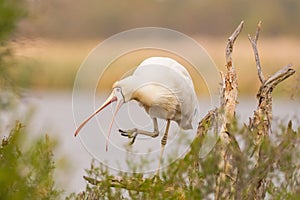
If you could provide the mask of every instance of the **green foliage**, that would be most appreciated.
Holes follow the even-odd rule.
[[[24,126],[20,123],[16,123],[15,127],[11,131],[8,137],[3,137],[0,149],[0,197],[7,200],[14,199],[12,200],[37,199],[57,199],[61,192],[55,189],[53,177],[54,166],[52,150],[53,144],[48,138],[35,140],[29,143],[29,147],[25,147],[24,142],[27,138]]]
[[[25,15],[23,0],[0,0],[0,93],[0,109],[7,108],[3,105],[8,105],[6,99],[10,98],[7,93],[3,93],[4,90],[11,89],[15,89],[17,88],[12,86],[14,86],[11,73],[12,65],[12,56],[10,48],[6,46],[6,41],[8,37],[12,34],[16,27],[17,22]]]
[[[12,76],[11,78],[10,71],[11,67],[9,67],[9,65],[13,64],[9,62],[11,59],[11,53],[10,49],[6,46],[6,41],[8,37],[15,30],[17,22],[24,16],[25,12],[22,7],[24,5],[22,4],[23,0],[0,0],[0,89],[2,89],[13,85]],[[2,102],[3,94],[1,94],[0,97],[0,102]]]
[[[23,1],[24,0],[0,0],[0,41],[1,41],[5,40],[10,33],[15,30],[16,23],[23,15],[24,17],[24,11],[22,7]]]
[[[0,145],[0,199],[10,200],[39,199],[57,199],[61,192],[55,189],[53,177],[54,166],[52,150],[53,144],[48,138],[35,140],[27,141],[25,129],[21,123],[17,123],[11,131],[8,137],[4,137]],[[12,77],[10,73],[13,67],[12,62],[12,55],[9,48],[6,45],[6,40],[14,30],[19,19],[24,15],[23,4],[23,0],[0,0],[0,109],[7,109],[12,112],[11,103],[16,98],[11,92],[11,90],[16,88],[14,87]]]
[[[199,159],[199,147],[203,141],[201,138],[196,138],[191,147],[191,151],[183,158],[175,162],[163,171],[160,178],[148,174],[134,174],[119,172],[118,176],[111,175],[108,168],[101,163],[96,166],[95,162],[92,162],[90,170],[86,170],[87,174],[85,178],[89,183],[84,191],[78,194],[72,194],[66,199],[209,199],[214,196],[216,181],[216,177],[219,173],[218,168],[219,158],[219,144],[213,149],[207,157],[203,159]],[[236,163],[239,169],[238,181],[234,185],[240,197],[247,196],[252,196],[247,193],[254,183],[262,176],[266,176],[267,184],[267,197],[271,199],[295,199],[300,198],[300,128],[296,131],[292,130],[291,123],[287,126],[283,126],[274,132],[270,140],[266,140],[263,145],[261,150],[265,155],[265,159],[261,161],[259,165],[255,166],[254,157],[251,155],[255,147],[252,136],[253,132],[244,126],[239,128],[236,123],[231,130],[231,134],[238,138],[238,142],[241,147],[241,153],[237,150],[234,144],[232,148],[236,153]]]

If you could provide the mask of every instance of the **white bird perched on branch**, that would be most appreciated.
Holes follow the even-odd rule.
[[[159,167],[166,143],[171,120],[176,121],[179,127],[185,130],[194,128],[192,125],[193,120],[197,113],[198,108],[198,104],[192,80],[187,70],[180,64],[171,58],[161,57],[150,57],[142,62],[136,69],[132,75],[114,83],[112,93],[99,109],[97,110],[82,123],[75,131],[75,137],[85,124],[93,117],[112,102],[117,102],[114,114],[110,126],[106,144],[106,149],[107,151],[108,141],[112,126],[117,112],[123,104],[132,100],[138,101],[145,109],[152,119],[153,121],[154,128],[153,132],[135,128],[128,130],[118,130],[122,135],[132,139],[131,144],[135,141],[136,136],[139,134],[153,137],[157,137],[159,133],[157,118],[164,119],[167,121],[165,132],[161,142],[162,147],[160,156]]]

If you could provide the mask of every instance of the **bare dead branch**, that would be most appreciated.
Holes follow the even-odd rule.
[[[249,127],[253,130],[255,128],[257,132],[257,136],[254,143],[259,144],[263,136],[271,132],[272,108],[272,98],[271,94],[273,90],[276,86],[278,84],[289,77],[296,72],[291,67],[293,66],[290,64],[286,66],[271,76],[266,80],[263,75],[262,69],[257,48],[257,43],[259,35],[261,28],[261,22],[259,22],[257,28],[256,33],[254,39],[249,36],[249,40],[252,46],[255,57],[258,74],[261,85],[257,94],[258,101],[259,101],[257,109],[254,113],[253,119],[250,119]]]
[[[234,66],[233,65],[232,58],[233,46],[236,39],[240,33],[243,27],[244,21],[242,21],[232,34],[228,39],[228,40],[225,52],[226,52],[226,64],[227,70],[225,74],[221,74],[223,83],[222,85],[221,94],[221,110],[222,108],[225,112],[225,122],[226,124],[228,119],[229,121],[233,119],[235,115],[235,110],[237,99],[237,93],[238,95],[237,86],[237,78]]]
[[[153,178],[144,178],[130,177],[125,179],[119,178],[111,177],[102,181],[103,180],[99,180],[85,176],[83,178],[91,184],[97,186],[103,187],[105,188],[109,187],[116,188],[121,188],[129,191],[142,192],[150,192],[151,188],[152,190],[154,188],[149,187],[149,184],[157,184],[156,180]],[[159,183],[162,184],[168,184],[161,192],[171,193],[172,195],[175,191],[180,198],[181,199],[185,199],[185,188],[184,188],[174,185],[162,182]]]
[[[257,45],[258,37],[259,39],[259,35],[261,28],[261,23],[262,23],[260,20],[257,26],[256,32],[254,40]]]
[[[235,117],[236,103],[237,105],[238,88],[236,71],[235,70],[232,59],[232,55],[234,43],[241,31],[243,27],[244,22],[242,21],[229,38],[227,44],[225,52],[226,52],[226,66],[227,70],[225,73],[221,72],[222,84],[220,99],[221,104],[220,109],[220,115],[219,119],[222,125],[219,135],[220,140],[219,143],[219,153],[221,158],[218,165],[219,173],[216,178],[215,199],[229,199],[235,197],[235,185],[237,181],[238,169],[235,163],[235,152],[240,150],[233,135],[230,134],[227,127],[231,124]],[[237,146],[239,148],[232,148]]]
[[[240,33],[243,27],[244,21],[241,21],[241,22],[238,27],[237,27],[233,33],[228,39],[227,47],[226,48],[226,58],[227,68],[231,67],[232,62],[232,58],[231,55],[233,50],[233,46],[236,39]]]
[[[267,79],[266,83],[264,85],[271,87],[269,88],[274,88],[277,84],[283,81],[295,73],[295,70],[290,67],[294,66],[292,64],[288,64],[288,65],[278,71],[273,75]]]
[[[105,186],[109,187],[122,188],[128,190],[142,192],[146,192],[151,188],[147,187],[144,187],[145,183],[152,182],[153,182],[153,179],[138,179],[134,177],[125,180],[114,177],[112,177],[108,179],[101,181],[103,180],[98,180],[90,177],[84,176],[82,177],[91,184],[94,185]]]
[[[252,46],[254,52],[256,64],[257,69],[259,78],[261,85],[257,94],[258,104],[257,108],[252,119],[250,118],[249,127],[255,134],[253,139],[256,146],[254,152],[256,163],[254,170],[254,172],[260,172],[255,175],[255,173],[251,181],[251,187],[247,191],[247,197],[244,198],[257,199],[263,199],[265,196],[268,183],[266,178],[271,169],[272,164],[277,161],[275,160],[273,155],[269,155],[269,150],[266,148],[262,148],[262,144],[270,142],[268,136],[271,132],[272,110],[272,91],[278,84],[286,79],[295,73],[295,70],[291,68],[293,66],[290,64],[278,71],[267,79],[265,79],[263,75],[258,53],[257,47],[257,43],[261,26],[261,22],[259,22],[257,28],[255,37],[253,40],[249,35],[249,40]]]
[[[257,48],[257,43],[259,36],[259,35],[261,28],[261,20],[258,24],[256,32],[254,39],[252,38],[251,37],[249,33],[248,37],[249,39],[253,49],[256,63],[257,70],[258,72],[258,76],[261,83],[263,83],[265,80],[262,70],[260,62],[260,60]]]
[[[258,101],[259,101],[257,110],[255,111],[253,119],[252,118],[250,124],[251,129],[256,128],[258,129],[258,133],[260,135],[264,135],[272,131],[271,130],[270,124],[272,119],[272,98],[271,94],[274,88],[281,82],[288,78],[295,73],[295,70],[291,68],[292,66],[293,65],[289,64],[271,76],[261,85],[257,94]],[[264,123],[264,127],[258,128],[260,124],[261,126],[262,120],[263,118],[266,123],[265,125]]]

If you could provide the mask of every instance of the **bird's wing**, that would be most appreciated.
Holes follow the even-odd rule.
[[[191,78],[187,70],[180,64],[174,60],[170,58],[158,57],[152,57],[145,60],[138,66],[133,75],[134,76],[138,77],[137,80],[141,81],[142,85],[147,84],[153,85],[153,83],[163,86],[166,90],[160,90],[160,93],[165,93],[158,95],[158,91],[155,90],[148,93],[149,97],[146,99],[153,99],[152,103],[156,101],[152,98],[156,96],[164,97],[158,101],[165,105],[170,109],[175,111],[179,108],[177,106],[179,103],[181,113],[184,117],[179,121],[182,128],[190,129],[191,125],[190,125],[195,113],[198,108],[197,98],[195,92],[193,83]],[[169,98],[171,96],[176,98],[173,100]]]
[[[158,65],[170,68],[175,71],[182,77],[186,80],[191,87],[194,88],[193,83],[191,77],[185,67],[184,67],[179,63],[173,59],[165,57],[151,57],[146,59],[138,66],[153,65]]]

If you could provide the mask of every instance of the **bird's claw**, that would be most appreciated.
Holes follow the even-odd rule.
[[[119,129],[119,133],[120,132],[122,136],[127,137],[129,137],[129,135],[127,131],[122,131],[124,130]]]
[[[136,137],[137,134],[135,130],[134,129],[132,130],[126,130],[126,131],[119,129],[119,133],[120,132],[122,136],[130,138]]]
[[[127,137],[131,139],[132,137],[132,139],[129,144],[132,145],[134,143],[137,136],[137,133],[135,129],[131,130],[124,131],[124,130],[119,129],[119,133],[120,132],[122,136]]]

